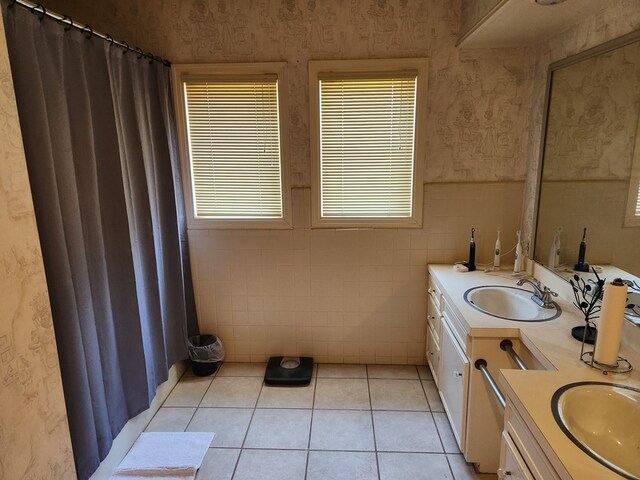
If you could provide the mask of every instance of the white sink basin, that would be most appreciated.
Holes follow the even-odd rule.
[[[468,289],[464,295],[465,301],[474,308],[484,313],[498,318],[515,321],[525,321],[534,322],[551,320],[556,318],[561,314],[561,310],[558,305],[554,303],[554,308],[543,308],[534,303],[532,299],[532,292],[521,288],[500,286],[484,286]]]
[[[621,385],[597,382],[581,382],[564,386],[555,393],[552,400],[552,408],[555,419],[566,435],[580,448],[600,463],[628,479],[640,479],[640,390]]]

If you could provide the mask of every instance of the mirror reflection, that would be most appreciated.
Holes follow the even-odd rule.
[[[569,59],[552,69],[540,188],[534,259],[566,278],[577,274],[594,279],[593,268],[602,276],[610,280],[618,276],[640,284],[640,42],[637,38],[634,42],[599,52],[577,62]],[[640,292],[630,287],[630,300],[640,298]],[[628,318],[640,322],[638,315],[629,310]]]

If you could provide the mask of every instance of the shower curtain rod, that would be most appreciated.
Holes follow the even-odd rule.
[[[75,22],[68,16],[59,14],[48,10],[41,4],[37,3],[33,3],[27,0],[10,0],[7,8],[11,8],[17,5],[29,10],[33,14],[37,15],[41,21],[46,17],[53,18],[58,24],[64,24],[67,31],[72,28],[78,29],[89,39],[94,36],[106,41],[125,50],[125,53],[131,51],[135,53],[139,59],[145,57],[151,62],[156,61],[170,67],[171,63],[168,60],[158,56],[156,56],[149,52],[146,53],[138,47],[130,47],[127,42],[115,40],[111,35],[99,32],[93,30],[91,26]]]

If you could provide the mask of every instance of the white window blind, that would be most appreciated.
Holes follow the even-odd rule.
[[[263,79],[255,81],[188,81],[184,83],[190,161],[193,190],[194,212],[196,218],[227,219],[258,219],[283,218],[283,211],[277,79]]]
[[[399,76],[388,78],[340,79],[320,79],[320,169],[321,217],[346,218],[398,218],[411,217],[412,213],[414,146],[416,106],[416,76]]]
[[[635,208],[635,215],[636,217],[640,217],[640,181],[638,181],[636,187],[637,192]]]

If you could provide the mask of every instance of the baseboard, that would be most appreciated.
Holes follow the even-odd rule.
[[[107,480],[112,476],[113,472],[128,452],[137,438],[145,429],[166,399],[185,371],[187,367],[187,362],[179,362],[170,367],[168,380],[158,386],[155,397],[149,408],[135,417],[128,421],[121,431],[114,440],[112,447],[108,455],[101,463],[99,467],[90,478],[90,480]]]

